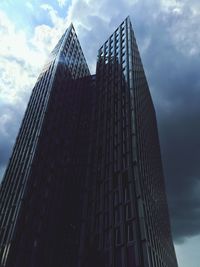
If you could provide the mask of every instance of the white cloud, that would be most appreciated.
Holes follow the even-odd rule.
[[[5,103],[6,102],[12,103],[16,105],[20,102],[23,102],[24,92],[30,91],[46,59],[66,28],[65,20],[59,17],[54,9],[49,5],[45,4],[40,7],[48,12],[53,24],[53,28],[47,25],[39,25],[34,28],[33,37],[29,38],[23,30],[16,30],[15,25],[4,12],[0,11],[0,37],[2,45],[0,51],[0,55],[1,59],[0,64],[0,71],[1,85],[0,89],[1,95],[0,101]]]
[[[67,1],[68,0],[57,0],[58,3],[60,7],[64,7],[66,5]]]
[[[161,0],[161,4],[160,9],[157,10],[160,12],[160,17],[163,16],[162,20],[163,19],[167,20],[167,25],[166,25],[168,33],[172,43],[176,48],[176,49],[182,53],[186,56],[200,55],[200,50],[199,46],[200,38],[199,26],[200,22],[200,2],[195,0],[191,1],[187,0],[179,1],[181,0]]]
[[[51,5],[47,4],[43,4],[40,6],[43,10],[47,11],[50,17],[53,24],[53,28],[56,28],[59,32],[63,31],[64,23],[66,23],[66,22],[63,18],[59,17],[57,10],[54,9]],[[65,27],[66,29],[66,24]]]
[[[31,10],[32,12],[34,9],[34,7],[32,3],[28,1],[25,3],[25,4],[27,8]]]
[[[200,266],[196,264],[199,263],[199,249],[200,239],[200,235],[195,237],[189,238],[185,241],[184,245],[175,245],[175,247],[178,259],[179,266],[184,267],[195,267]]]
[[[1,97],[0,101],[6,101],[16,103],[20,98],[21,91],[23,91],[24,86],[27,86],[27,90],[33,83],[33,77],[38,74],[45,59],[45,55],[43,51],[37,49],[28,39],[26,35],[23,31],[17,31],[14,25],[3,12],[0,12],[0,38],[3,45],[1,46],[0,55],[1,59],[0,64],[1,76],[1,85],[0,89],[1,93]]]
[[[177,49],[178,50],[187,56],[199,55],[200,53],[200,49],[199,45],[200,41],[200,33],[199,29],[200,19],[200,9],[197,8],[186,4],[182,6],[182,11],[177,14],[176,20],[171,26],[169,29],[172,40]]]
[[[161,5],[162,9],[166,11],[167,12],[181,12],[182,6],[183,8],[183,2],[185,1],[173,0],[161,0]]]

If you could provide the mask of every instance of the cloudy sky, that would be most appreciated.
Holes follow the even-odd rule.
[[[180,267],[199,267],[200,233],[200,86],[200,4],[199,0],[65,0],[0,0],[0,38],[1,42],[0,53],[0,179],[2,178],[8,160],[33,86],[49,53],[69,24],[73,22],[91,71],[94,74],[97,50],[106,39],[128,14],[130,15],[147,77],[155,105],[157,114],[163,160],[174,241]]]

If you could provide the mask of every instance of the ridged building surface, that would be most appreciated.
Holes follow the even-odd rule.
[[[164,180],[155,112],[129,16],[127,17],[98,51],[96,75],[91,76],[77,37],[72,24],[66,31],[52,52],[48,61],[38,79],[32,93],[0,190],[0,266],[13,267],[94,267],[177,267],[177,263],[171,234]]]
[[[113,266],[118,267],[125,266],[129,267],[136,266],[177,266],[176,258],[171,236],[169,218],[160,151],[155,112],[132,27],[129,16],[116,30],[103,45],[99,50],[98,55],[96,78],[96,94],[92,130],[93,136],[89,158],[90,165],[87,179],[88,192],[86,198],[83,232],[85,236],[82,240],[87,242],[82,244],[82,253],[83,261],[90,261],[90,253],[86,251],[87,245],[100,252],[99,256],[106,266]]]
[[[0,228],[1,232],[0,241],[0,258],[1,266],[38,266],[61,266],[66,266],[63,258],[58,258],[62,252],[64,258],[66,253],[62,250],[62,242],[61,238],[67,231],[71,233],[69,229],[62,229],[69,227],[71,221],[63,223],[66,217],[73,221],[70,214],[71,208],[71,199],[70,192],[78,196],[73,202],[74,209],[76,206],[75,200],[79,202],[78,187],[72,191],[78,181],[78,171],[81,172],[81,166],[84,162],[85,151],[81,146],[85,145],[84,134],[81,124],[87,123],[89,116],[84,112],[85,104],[87,110],[89,102],[85,103],[82,97],[88,90],[80,90],[84,85],[84,77],[90,75],[79,41],[71,24],[52,52],[48,61],[39,77],[33,90],[27,108],[7,169],[1,186],[0,199],[1,211]],[[76,153],[78,153],[80,163],[76,163]],[[91,77],[87,79],[87,84],[90,84]],[[82,122],[82,117],[86,122]],[[58,262],[63,261],[62,265]],[[68,192],[63,190],[67,188]]]

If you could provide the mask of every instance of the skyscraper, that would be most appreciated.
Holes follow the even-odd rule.
[[[129,17],[128,16],[98,51],[96,76],[91,76],[73,26],[69,27],[53,51],[34,88],[1,186],[0,253],[1,266],[11,267],[50,266],[78,266],[149,267],[153,266],[176,267],[177,265],[171,234],[158,137],[155,112]]]
[[[83,225],[83,232],[82,257],[88,257],[84,255],[84,248],[88,246],[83,241],[90,242],[89,247],[96,247],[97,251],[101,251],[107,266],[119,267],[124,266],[177,266],[170,230],[167,202],[166,198],[159,143],[155,112],[130,20],[129,16],[115,31],[108,39],[99,50],[98,55],[96,78],[96,92],[93,127],[93,138],[91,142],[92,149],[89,156],[90,165],[88,178],[88,189],[90,193],[86,195],[87,201],[85,207],[85,221]]]
[[[1,266],[66,266],[65,260],[67,247],[62,251],[68,235],[77,243],[72,232],[74,226],[72,217],[79,216],[74,212],[70,216],[72,200],[74,210],[78,209],[76,205],[79,200],[80,185],[78,178],[82,170],[86,156],[83,148],[87,143],[87,134],[84,138],[85,132],[84,128],[89,117],[86,110],[90,108],[89,101],[83,100],[89,97],[88,90],[91,78],[83,78],[90,74],[82,51],[72,24],[66,31],[52,52],[48,61],[38,79],[34,88],[18,135],[12,155],[1,186],[1,218],[0,222],[1,230]],[[70,242],[70,249],[75,245]],[[79,162],[77,162],[77,152],[79,157]],[[87,87],[83,88],[86,82]],[[65,210],[67,210],[67,218]]]

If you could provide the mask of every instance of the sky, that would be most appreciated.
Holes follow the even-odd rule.
[[[200,0],[194,0],[69,0],[0,0],[0,38],[1,42],[0,53],[0,181],[3,176],[32,89],[48,55],[71,22],[73,23],[92,74],[95,73],[95,66],[97,51],[104,42],[126,16],[130,15],[153,100],[156,109],[168,200],[173,236],[179,267],[199,267],[200,233],[200,107],[200,29]]]

